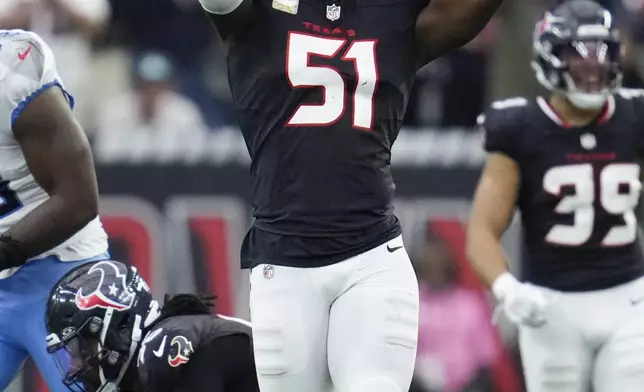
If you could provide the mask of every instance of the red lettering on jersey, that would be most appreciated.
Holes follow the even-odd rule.
[[[321,33],[327,35],[335,36],[339,36],[356,37],[356,31],[352,29],[346,30],[339,27],[333,28],[333,30],[330,28],[320,26],[310,22],[302,22],[305,28],[310,31],[317,33]]]
[[[576,153],[566,154],[566,159],[570,161],[577,161],[575,162],[584,161],[613,161],[617,159],[617,155],[616,152],[612,152],[608,153]]]

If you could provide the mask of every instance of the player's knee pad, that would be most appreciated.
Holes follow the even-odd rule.
[[[620,386],[625,385],[644,385],[644,334],[634,328],[627,328],[617,333],[600,351],[596,363],[595,382],[597,385],[597,391],[601,392],[612,389],[617,390],[614,385]],[[626,392],[631,390],[626,387],[621,388]],[[643,325],[638,325],[640,329]]]
[[[404,392],[401,386],[392,379],[388,377],[384,376],[377,376],[359,380],[353,383],[349,386],[349,390],[345,391],[340,390],[339,392]]]
[[[583,367],[578,364],[572,362],[568,363],[560,360],[553,360],[543,364],[538,376],[539,391],[575,392],[581,392],[586,390],[585,386],[589,383],[588,376]]]

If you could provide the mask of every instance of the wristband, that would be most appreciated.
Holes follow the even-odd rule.
[[[23,246],[20,242],[13,240],[10,236],[0,235],[0,270],[21,266],[25,264],[28,258],[25,250]]]

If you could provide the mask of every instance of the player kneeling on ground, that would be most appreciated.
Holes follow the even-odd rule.
[[[202,298],[189,294],[179,294],[166,300],[163,308],[154,300],[146,283],[134,267],[115,261],[102,261],[81,266],[64,275],[52,290],[46,309],[47,341],[48,350],[55,358],[63,375],[64,383],[73,391],[158,391],[258,392],[250,325],[242,320],[211,314],[212,298]]]

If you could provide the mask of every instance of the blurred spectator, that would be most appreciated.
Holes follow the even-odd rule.
[[[414,262],[419,280],[420,294],[420,310],[419,339],[414,388],[419,391],[430,392],[480,392],[493,390],[490,369],[500,353],[495,341],[493,328],[481,301],[477,293],[460,285],[457,278],[457,264],[446,243],[433,233],[428,232]]]
[[[207,131],[198,107],[189,99],[174,91],[172,86],[173,66],[168,57],[156,52],[144,53],[135,64],[133,89],[111,99],[100,111],[96,137],[100,143],[126,143],[136,141],[150,145],[157,145],[161,148],[172,146],[177,139],[189,137],[193,135],[201,135]]]
[[[486,100],[488,85],[488,72],[489,56],[497,29],[498,20],[493,19],[483,31],[474,40],[464,47],[448,54],[423,67],[417,74],[414,88],[405,121],[406,125],[425,127],[430,126],[455,127],[471,127],[475,125],[477,116],[482,112]]]
[[[194,101],[200,108],[210,126],[226,125],[232,122],[232,109],[225,65],[223,47],[214,30],[197,0],[157,0],[151,1],[111,0],[114,11],[113,28],[110,35],[111,41],[123,46],[134,56],[148,50],[163,52],[171,58],[175,67],[175,85],[177,90]]]
[[[96,95],[91,86],[93,64],[92,57],[91,40],[98,33],[102,31],[110,17],[110,8],[108,0],[2,0],[0,7],[0,29],[21,28],[31,30],[37,33],[47,42],[55,56],[59,73],[68,91],[75,96],[77,104],[75,108],[76,116],[84,126],[90,125],[93,114],[93,97]]]

